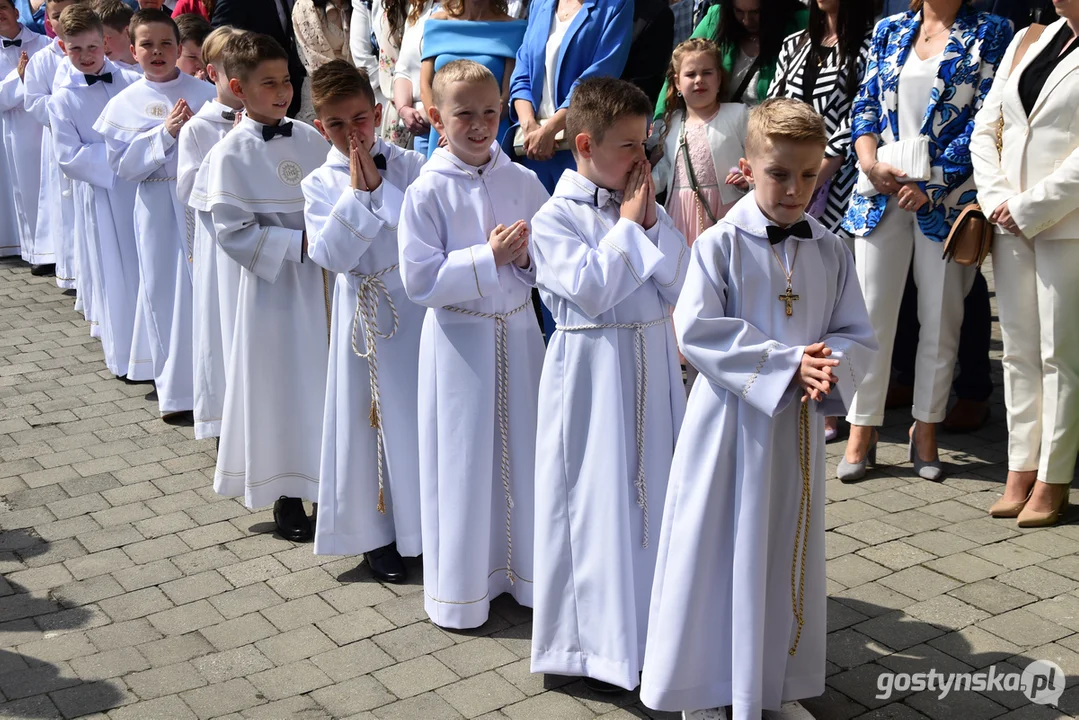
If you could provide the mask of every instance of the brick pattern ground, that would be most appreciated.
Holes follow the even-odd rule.
[[[418,564],[407,586],[380,586],[354,558],[315,557],[310,545],[295,545],[271,536],[272,517],[212,493],[214,445],[157,419],[144,386],[128,386],[112,378],[104,367],[99,344],[50,278],[33,278],[24,264],[0,263],[0,717],[37,718],[90,716],[118,720],[181,718],[287,718],[555,720],[677,717],[644,709],[635,696],[597,697],[573,679],[543,678],[529,674],[530,612],[502,598],[485,627],[467,633],[441,631],[425,620]],[[1000,391],[996,392],[991,425],[972,436],[942,436],[943,457],[954,464],[952,477],[940,485],[917,480],[905,460],[906,416],[890,413],[879,455],[883,467],[858,484],[827,483],[828,691],[805,705],[820,719],[970,720],[1067,717],[1079,711],[1079,524],[1027,532],[985,516],[1005,477],[1006,432]],[[1057,710],[1031,704],[1018,692],[961,693],[940,700],[927,691],[877,700],[877,676],[883,672],[1022,668],[1033,659],[1051,659],[1066,670],[1068,687]],[[830,473],[843,446],[830,446]]]

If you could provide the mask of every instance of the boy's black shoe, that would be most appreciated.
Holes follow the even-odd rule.
[[[31,265],[31,274],[38,277],[45,276],[55,275],[55,264],[47,264]]]
[[[311,540],[313,535],[310,521],[305,510],[301,499],[282,496],[275,502],[273,515],[278,531],[282,538],[295,542],[307,542]]]
[[[625,689],[619,686],[589,677],[583,677],[582,680],[584,685],[589,689],[597,693],[612,694],[626,692]]]
[[[400,583],[405,581],[407,573],[403,560],[396,548],[395,542],[386,546],[364,553],[364,557],[374,577],[381,581],[391,583]]]

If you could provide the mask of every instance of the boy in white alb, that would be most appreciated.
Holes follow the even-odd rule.
[[[645,148],[652,108],[648,98],[633,84],[610,77],[583,80],[574,91],[565,123],[579,169],[564,171],[552,197],[533,218],[532,251],[540,294],[556,320],[556,330],[549,342],[540,386],[536,462],[536,550],[532,672],[585,676],[585,684],[603,692],[639,685],[659,528],[672,455],[685,407],[685,392],[670,315],[689,265],[687,242],[657,202]]]
[[[763,710],[779,711],[783,703],[824,692],[826,620],[824,494],[825,469],[824,416],[842,415],[877,347],[850,254],[841,240],[803,212],[813,193],[827,139],[822,119],[806,103],[777,98],[752,109],[741,171],[755,189],[693,244],[689,269],[673,318],[683,355],[699,370],[675,451],[659,545],[641,690],[641,701],[651,708],[683,712],[686,718],[722,719],[729,705],[736,720],[760,720]]]
[[[219,437],[225,397],[225,360],[230,353],[241,267],[225,254],[217,244],[210,215],[198,211],[193,242],[192,278],[193,290],[193,328],[194,430],[196,439]],[[208,74],[217,91],[217,98],[205,103],[181,129],[178,140],[177,194],[182,205],[188,206],[197,173],[206,155],[237,123],[237,112],[243,105],[229,89],[229,81],[224,71],[223,59],[231,39],[244,32],[225,26],[212,31],[201,47]]]
[[[367,76],[344,60],[334,60],[320,67],[311,77],[311,95],[319,129],[333,144],[323,165],[303,181],[309,258],[336,275],[319,481],[319,515],[315,536],[315,554],[364,555],[373,576],[387,582],[402,582],[406,577],[401,555],[415,557],[421,553],[418,446],[416,412],[417,361],[424,309],[407,299],[398,268],[398,225],[405,191],[418,176],[425,157],[376,139],[382,112]]]
[[[92,0],[91,5],[96,14],[101,18],[104,27],[105,53],[108,59],[122,68],[133,70],[141,74],[141,70],[132,53],[129,30],[129,23],[135,11],[122,0]]]
[[[49,105],[53,143],[60,168],[72,182],[76,229],[85,239],[86,251],[81,271],[88,272],[99,301],[98,316],[106,365],[118,378],[127,376],[135,323],[135,312],[139,286],[138,258],[134,232],[135,185],[116,177],[108,166],[106,145],[92,125],[108,102],[130,84],[140,79],[139,74],[120,69],[104,57],[103,24],[86,3],[67,7],[60,16],[58,29],[64,40],[60,41],[74,70],[58,81]]]
[[[315,129],[300,122],[283,121],[292,98],[287,52],[269,36],[249,33],[230,41],[224,67],[233,94],[244,103],[244,118],[208,154],[197,175],[190,206],[211,216],[218,245],[242,267],[233,344],[226,368],[226,391],[214,488],[221,495],[242,496],[249,509],[274,504],[274,517],[281,537],[295,541],[310,540],[313,531],[302,500],[317,502],[320,449],[328,350],[328,276],[314,263],[305,259],[304,200],[300,182],[324,161],[327,143]]]
[[[75,254],[74,208],[70,181],[60,170],[56,162],[49,125],[48,102],[52,95],[55,83],[71,69],[59,44],[61,39],[59,34],[44,51],[34,55],[26,67],[24,75],[24,108],[43,128],[39,163],[38,212],[31,244],[23,249],[23,259],[32,265],[32,273],[36,275],[56,274],[57,286],[66,289],[76,288],[77,261]],[[46,24],[56,33],[60,15],[65,8],[82,0],[46,0]],[[83,310],[93,323],[91,293],[87,292],[82,300]],[[100,337],[99,328],[93,328],[91,334]],[[33,192],[36,188],[26,188],[24,192]]]
[[[214,86],[181,73],[176,67],[179,43],[177,27],[166,13],[155,10],[136,11],[130,23],[133,51],[145,75],[110,101],[93,127],[105,138],[110,165],[120,178],[137,183],[135,218],[136,239],[138,243],[141,287],[148,318],[159,411],[166,420],[182,416],[193,409],[192,308],[191,261],[195,215],[177,200],[177,137],[183,124],[192,117],[191,107],[200,107],[214,97]]]
[[[22,255],[22,247],[31,247],[35,230],[39,188],[42,126],[25,110],[24,81],[25,70],[30,58],[49,45],[47,38],[18,23],[19,13],[12,0],[0,0],[0,131],[3,146],[0,152],[0,256]]]
[[[544,348],[530,299],[535,273],[528,252],[528,221],[549,197],[535,174],[510,160],[495,142],[501,108],[499,84],[486,67],[461,59],[440,68],[433,82],[435,106],[428,109],[433,124],[448,144],[435,152],[406,194],[399,233],[401,271],[409,298],[428,308],[421,337],[419,364],[419,448],[424,569],[425,609],[435,624],[452,628],[475,628],[487,621],[491,600],[507,591],[522,605],[532,607],[534,474],[537,391]]]

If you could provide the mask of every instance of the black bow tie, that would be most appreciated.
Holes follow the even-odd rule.
[[[291,122],[282,122],[275,126],[262,126],[262,138],[267,142],[279,135],[286,137],[291,137],[293,129]]]
[[[770,244],[774,245],[782,242],[789,237],[793,236],[806,239],[812,238],[812,230],[808,221],[803,220],[792,225],[786,228],[770,225],[766,227],[767,234]]]
[[[10,46],[18,47],[22,47],[22,39],[16,39],[14,40],[3,40],[3,47],[12,47]]]
[[[86,82],[88,86],[92,86],[99,81],[111,84],[113,81],[113,73],[107,72],[99,75],[89,74],[85,74]]]
[[[235,122],[236,116],[236,112],[232,111],[222,111],[221,116],[224,120],[231,122]]]
[[[379,170],[386,171],[387,165],[385,154],[379,153],[373,156],[374,163],[377,169]]]

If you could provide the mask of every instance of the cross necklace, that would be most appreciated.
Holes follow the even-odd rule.
[[[800,299],[799,295],[793,294],[792,287],[792,278],[798,254],[801,244],[796,242],[794,257],[788,270],[784,262],[781,258],[773,245],[771,247],[772,252],[784,273],[786,280],[786,290],[784,294],[778,296],[778,300],[785,303],[785,312],[787,317],[793,316],[793,303]]]

